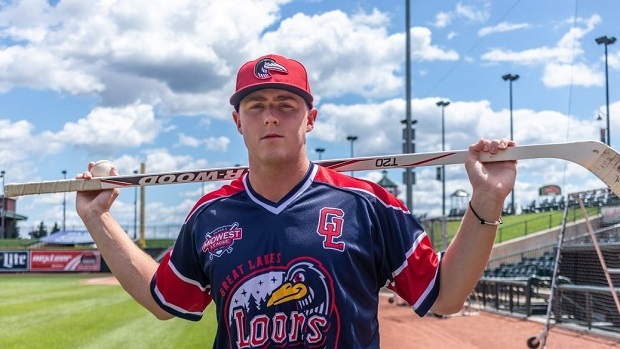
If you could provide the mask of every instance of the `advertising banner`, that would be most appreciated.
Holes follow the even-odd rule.
[[[36,272],[39,271],[99,271],[101,266],[101,259],[99,251],[83,250],[46,250],[36,251],[32,250],[30,257],[30,271]]]
[[[547,185],[539,188],[539,196],[546,196],[561,195],[561,190],[560,186],[556,185]]]
[[[28,251],[0,251],[0,272],[21,272],[28,271]]]
[[[605,226],[620,223],[620,206],[611,206],[609,207],[602,207],[601,210],[601,224]]]

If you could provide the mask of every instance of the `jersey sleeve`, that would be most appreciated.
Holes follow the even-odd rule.
[[[209,281],[198,261],[192,225],[193,220],[189,219],[183,226],[173,249],[164,256],[151,282],[151,294],[161,308],[174,315],[188,320],[197,321],[201,319],[206,308],[211,301]]]
[[[399,200],[386,193],[387,197],[383,198],[379,195],[379,202],[377,208],[380,235],[382,240],[384,265],[388,273],[388,282],[387,287],[395,292],[412,306],[415,312],[420,316],[424,316],[429,310],[437,298],[439,291],[439,282],[441,258],[441,254],[435,252],[428,236],[420,224]]]
[[[378,184],[360,179],[355,179],[322,167],[316,179],[329,184],[355,192],[368,200],[368,206],[364,213],[368,215],[372,225],[372,234],[370,238],[376,267],[378,287],[386,286],[394,291],[412,306],[415,312],[420,316],[424,316],[429,310],[437,298],[439,291],[439,278],[441,259],[441,254],[435,252],[427,235],[420,223],[416,220],[403,203]]]

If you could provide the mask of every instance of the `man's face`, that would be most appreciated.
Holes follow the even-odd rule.
[[[238,112],[232,112],[238,131],[242,134],[250,156],[250,161],[257,161],[264,164],[276,164],[283,161],[296,161],[301,157],[306,157],[305,141],[306,142],[305,134],[312,129],[317,115],[316,109],[309,110],[307,105],[303,98],[296,94],[285,90],[275,89],[262,89],[249,94],[241,101]]]

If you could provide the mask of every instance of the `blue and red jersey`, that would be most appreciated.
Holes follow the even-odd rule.
[[[280,348],[284,347],[329,348],[360,348],[379,347],[378,313],[379,291],[384,285],[394,290],[422,317],[430,308],[438,295],[440,255],[434,251],[424,230],[400,201],[378,185],[312,164],[305,178],[280,202],[272,202],[262,197],[253,190],[246,176],[206,195],[198,201],[186,219],[174,248],[162,261],[151,285],[152,295],[162,308],[179,317],[199,321],[209,303],[215,302],[218,324],[214,348]]]

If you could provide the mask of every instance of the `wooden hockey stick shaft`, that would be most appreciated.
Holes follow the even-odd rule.
[[[128,187],[229,180],[239,178],[248,171],[248,167],[230,167],[226,168],[170,172],[94,178],[90,180],[75,179],[22,183],[9,183],[4,188],[4,192],[7,197],[52,193],[97,190]],[[566,160],[580,165],[601,179],[615,194],[620,196],[620,156],[615,150],[600,142],[591,141],[515,146],[494,155],[481,153],[481,161],[489,162],[543,158],[549,158]],[[442,165],[461,164],[465,161],[467,150],[391,155],[317,161],[320,165],[340,172],[387,169]]]

